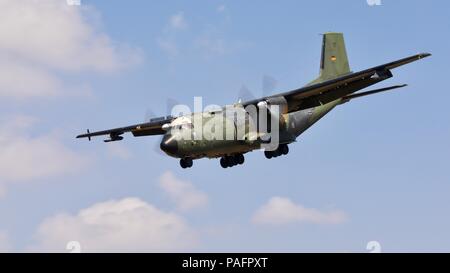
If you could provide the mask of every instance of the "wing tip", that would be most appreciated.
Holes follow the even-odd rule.
[[[89,129],[87,129],[87,134],[83,134],[79,135],[76,136],[77,140],[79,138],[83,138],[88,137],[89,141],[90,141],[92,136]]]
[[[418,58],[420,59],[425,58],[433,55],[430,53],[424,52],[426,53],[422,53],[418,54]]]

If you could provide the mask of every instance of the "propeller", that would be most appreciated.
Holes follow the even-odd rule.
[[[156,116],[154,112],[150,109],[147,109],[145,113],[144,120],[144,122],[149,122],[152,118],[156,118]]]
[[[173,110],[175,106],[180,104],[177,100],[172,98],[168,98],[166,101],[166,115],[170,115],[172,114],[172,110]]]
[[[166,101],[166,112],[165,116],[171,115],[172,111],[172,110],[175,106],[179,104],[180,103],[176,100],[172,98],[168,98]],[[156,118],[163,115],[155,115],[154,111],[152,109],[148,108],[147,109],[144,118],[144,122],[149,122],[151,119]],[[159,139],[159,141],[156,141],[153,148],[154,152],[158,153],[159,154],[164,155],[164,153],[160,148],[160,142],[161,142],[164,135],[162,135]]]
[[[277,80],[274,78],[268,75],[264,75],[262,81],[262,87],[263,97],[273,95],[277,86]]]
[[[239,91],[238,96],[239,100],[244,101],[254,100],[256,98],[249,89],[246,85],[242,85]]]
[[[274,77],[267,75],[263,75],[261,83],[261,96],[258,97],[266,97],[274,94],[275,91],[278,83],[276,79]],[[253,100],[257,98],[249,88],[244,84],[243,84],[240,89],[238,93],[238,97],[239,101],[244,101]]]

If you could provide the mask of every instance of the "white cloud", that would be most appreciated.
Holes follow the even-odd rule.
[[[4,184],[16,181],[25,181],[72,173],[77,171],[84,166],[89,159],[68,148],[54,135],[31,136],[26,132],[36,121],[34,118],[26,116],[17,116],[12,118],[6,118],[0,121],[0,178],[4,188]]]
[[[195,49],[206,58],[220,56],[232,53],[236,51],[249,46],[249,43],[240,41],[229,41],[226,36],[223,30],[224,25],[215,25],[207,24],[202,29],[192,28],[192,31],[188,33],[182,31],[189,27],[182,12],[178,12],[170,17],[168,23],[162,28],[161,35],[155,39],[159,48],[169,57],[173,58],[178,56],[188,50]],[[221,5],[217,7],[217,12],[226,12],[226,5]]]
[[[170,27],[174,29],[184,29],[188,26],[186,21],[184,17],[184,13],[183,12],[179,12],[171,16],[169,21],[170,23]]]
[[[61,72],[79,72],[84,71],[107,72],[115,71],[140,61],[139,51],[122,46],[116,46],[107,35],[94,26],[94,21],[87,18],[95,17],[95,11],[85,4],[81,8],[69,6],[62,0],[50,0],[44,1],[26,0],[16,1],[0,0],[0,72],[2,76],[0,80],[0,96],[18,98],[55,95],[57,90],[61,90],[61,83],[56,73]]]
[[[197,244],[197,236],[179,215],[161,210],[137,198],[126,198],[118,201],[109,201],[95,204],[90,207],[81,210],[75,215],[64,213],[51,217],[43,221],[38,228],[36,235],[38,244],[32,247],[32,250],[45,251],[64,251],[67,241],[80,241],[82,251],[163,251],[186,250],[194,248]]]
[[[207,194],[198,190],[194,187],[192,183],[178,179],[170,172],[166,172],[159,178],[159,184],[162,189],[167,193],[169,197],[176,205],[179,210],[185,211],[197,208],[204,207],[208,202],[208,198]]]
[[[184,16],[184,13],[180,11],[169,18],[167,25],[165,25],[162,31],[162,35],[156,38],[156,42],[160,49],[164,52],[170,57],[175,57],[179,54],[178,37],[180,31],[185,30],[188,26]]]
[[[75,152],[69,149],[56,139],[50,136],[45,136],[34,138],[17,136],[13,139],[1,139],[0,144],[2,147],[0,153],[0,178],[8,180],[28,180],[75,172],[82,166],[83,162],[79,155]]]
[[[124,65],[121,58],[119,48],[115,47],[108,36],[94,28],[87,18],[92,11],[84,4],[82,9],[68,6],[65,1],[55,0],[40,1],[28,0],[16,1],[0,0],[0,49],[9,55],[18,56],[33,62],[61,69],[72,70],[88,69],[98,71],[108,71],[117,69]]]
[[[289,199],[284,197],[272,197],[268,202],[259,209],[257,211],[254,215],[252,221],[257,224],[281,225],[295,223],[304,223],[327,224],[338,224],[344,222],[347,218],[346,214],[339,210],[322,211],[314,208],[307,208],[299,204],[296,204]]]
[[[207,58],[212,57],[222,56],[226,54],[229,55],[234,53],[245,48],[247,48],[251,45],[250,43],[237,40],[231,40],[227,39],[221,27],[214,27],[210,26],[204,30],[202,34],[196,37],[196,38],[193,42],[193,46],[197,49]]]
[[[60,90],[62,89],[62,84],[59,79],[46,70],[41,68],[41,67],[28,64],[18,61],[8,60],[8,58],[3,58],[0,62],[0,87],[0,97],[12,97],[22,99],[31,97],[50,96],[54,96],[60,94]]]
[[[6,231],[2,230],[0,230],[0,253],[5,252],[9,252],[11,249],[10,241],[9,240],[8,233]]]

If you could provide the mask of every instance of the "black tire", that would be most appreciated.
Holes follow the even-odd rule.
[[[180,165],[183,169],[187,168],[187,167],[186,163],[184,159],[180,159]]]
[[[279,149],[272,151],[273,157],[275,158],[281,155],[281,153]]]
[[[239,154],[238,156],[237,154],[237,162],[240,166],[241,165],[245,162],[245,158],[243,154]]]
[[[226,168],[228,167],[228,163],[225,157],[222,157],[220,160],[220,164],[222,168]]]
[[[233,156],[229,156],[228,158],[227,156],[227,161],[229,166],[231,167],[237,165],[236,158]]]
[[[271,159],[274,155],[272,151],[264,151],[264,154],[267,159]]]
[[[286,155],[289,153],[289,149],[288,145],[284,144],[280,147],[281,154]]]
[[[193,160],[191,158],[188,158],[184,159],[186,167],[189,168],[191,168],[193,165]]]

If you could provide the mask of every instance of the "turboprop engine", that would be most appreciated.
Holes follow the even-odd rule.
[[[271,128],[271,123],[274,124],[271,122],[278,122],[280,126],[284,125],[286,121],[284,117],[284,114],[286,114],[288,110],[288,106],[287,101],[283,96],[278,96],[280,97],[270,97],[266,98],[262,101],[258,102],[257,106],[258,106],[260,113],[265,109],[267,114],[267,129],[270,130]]]

